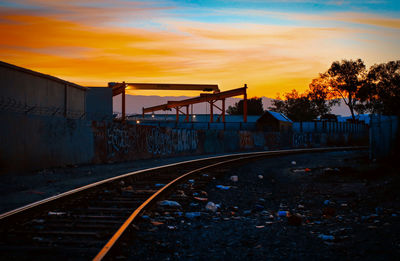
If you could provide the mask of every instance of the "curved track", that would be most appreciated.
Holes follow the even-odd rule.
[[[0,248],[5,255],[1,259],[30,259],[34,256],[38,260],[52,260],[56,259],[85,260],[91,259],[100,260],[111,258],[120,241],[140,214],[158,200],[176,185],[205,170],[220,167],[228,164],[244,162],[262,157],[275,156],[299,153],[320,152],[339,150],[352,150],[363,149],[367,147],[338,147],[334,148],[302,149],[290,150],[270,151],[234,154],[193,160],[137,171],[101,181],[48,198],[0,215]]]

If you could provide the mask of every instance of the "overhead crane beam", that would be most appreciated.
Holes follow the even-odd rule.
[[[211,123],[213,118],[211,111],[214,106],[215,106],[219,109],[214,103],[215,101],[222,100],[223,104],[222,115],[223,123],[225,120],[225,99],[231,97],[242,95],[244,96],[244,100],[243,109],[244,113],[243,116],[244,122],[247,122],[247,94],[246,92],[247,86],[246,83],[244,87],[226,91],[212,94],[202,94],[198,97],[183,100],[179,101],[169,101],[165,104],[160,105],[146,108],[142,109],[143,118],[145,113],[148,113],[156,111],[163,110],[177,109],[177,113],[179,108],[190,105],[205,102],[210,102],[210,117]],[[178,120],[178,114],[177,115],[177,122]]]

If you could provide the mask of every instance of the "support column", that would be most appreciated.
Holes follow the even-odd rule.
[[[213,102],[215,101],[211,101],[209,102],[210,104],[210,121],[212,124],[213,120]]]
[[[179,107],[174,108],[176,109],[176,122],[180,121],[179,120]]]
[[[247,121],[247,91],[246,89],[244,94],[243,109],[243,120],[245,124]],[[244,87],[247,88],[247,84],[245,84]]]
[[[222,99],[222,122],[225,123],[225,99]]]
[[[185,121],[188,122],[189,122],[189,105],[186,105],[186,114]]]
[[[126,116],[125,113],[125,86],[122,92],[122,121],[125,121]]]

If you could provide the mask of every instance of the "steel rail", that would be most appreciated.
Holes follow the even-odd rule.
[[[145,208],[156,201],[161,195],[169,189],[176,185],[189,176],[204,170],[232,162],[246,159],[250,159],[263,156],[274,155],[287,155],[296,153],[313,152],[321,152],[343,150],[349,150],[366,149],[367,147],[359,146],[361,147],[346,147],[324,148],[303,149],[287,150],[272,151],[262,152],[252,152],[248,153],[234,154],[235,158],[222,161],[206,166],[195,169],[188,172],[176,178],[167,184],[151,196],[137,208],[121,226],[117,231],[94,258],[93,261],[97,261],[104,260],[110,253],[112,249],[116,244],[117,242],[127,230],[132,223]],[[211,157],[213,159],[223,159],[233,155],[231,153],[230,155]]]
[[[68,196],[111,182],[131,176],[139,174],[156,170],[160,170],[164,168],[173,167],[187,164],[196,162],[207,161],[217,159],[222,159],[232,157],[240,157],[250,155],[275,155],[296,153],[309,152],[319,152],[339,150],[354,150],[367,149],[367,146],[348,146],[346,147],[315,148],[299,149],[282,150],[270,151],[262,151],[254,152],[238,153],[216,156],[184,161],[145,169],[134,171],[110,178],[96,182],[56,195],[47,198],[39,201],[34,202],[10,211],[0,214],[0,221],[6,218],[25,211],[48,203],[59,199]]]

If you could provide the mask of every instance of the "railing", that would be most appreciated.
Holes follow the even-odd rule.
[[[317,121],[313,122],[293,122],[293,132],[308,132],[331,133],[357,133],[364,132],[368,131],[368,126],[364,123],[339,122]]]

